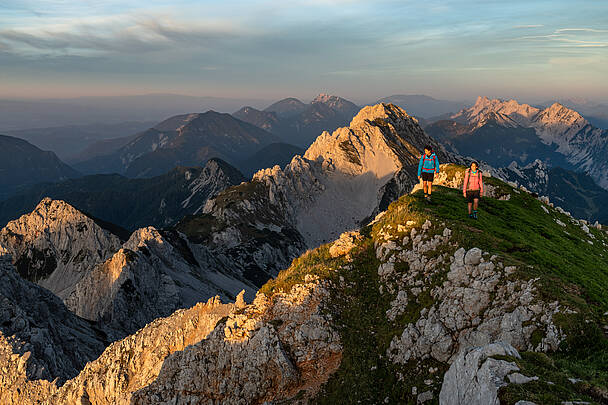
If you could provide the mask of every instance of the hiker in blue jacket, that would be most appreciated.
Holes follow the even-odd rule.
[[[433,152],[431,146],[427,145],[424,149],[424,153],[421,157],[419,162],[418,171],[418,179],[423,181],[423,185],[424,197],[427,202],[431,202],[432,185],[434,178],[435,173],[439,173],[439,162],[437,156]]]

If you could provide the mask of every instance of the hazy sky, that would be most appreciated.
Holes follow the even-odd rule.
[[[227,1],[187,1],[0,0],[0,97],[67,97],[83,95],[117,95],[161,92],[213,96],[271,98],[290,96],[309,98],[320,92],[330,92],[358,101],[399,93],[421,93],[441,98],[460,99],[483,95],[538,100],[555,97],[582,97],[608,101],[608,0],[547,0],[359,1],[355,0]]]

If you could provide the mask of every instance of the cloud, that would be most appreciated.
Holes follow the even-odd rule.
[[[37,51],[43,54],[54,53],[81,55],[86,55],[113,52],[129,54],[163,50],[178,45],[193,47],[202,47],[244,34],[232,24],[215,21],[176,21],[168,18],[142,17],[133,17],[125,18],[121,16],[91,22],[64,24],[54,24],[35,28],[11,29],[0,30],[0,43],[10,44],[12,49],[17,53],[36,54]]]
[[[542,24],[532,24],[528,25],[517,25],[512,27],[518,29],[522,29],[539,28],[544,27],[544,25]]]
[[[603,33],[608,33],[608,30],[601,29],[585,28],[564,28],[562,29],[558,29],[555,31],[556,33],[571,32],[584,32]]]
[[[562,28],[553,30],[550,34],[526,36],[515,38],[515,40],[532,41],[541,42],[547,45],[553,45],[559,47],[586,48],[599,48],[608,46],[608,30],[604,30],[591,28]]]

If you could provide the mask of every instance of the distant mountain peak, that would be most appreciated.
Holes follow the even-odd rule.
[[[552,122],[560,122],[568,125],[572,125],[576,123],[582,123],[587,124],[587,122],[579,113],[572,109],[568,108],[561,104],[556,102],[549,107],[542,111],[542,112],[539,116],[539,120]]]
[[[320,102],[321,103],[325,103],[336,100],[343,100],[341,97],[324,93],[320,93],[319,95],[312,100],[312,103]]]
[[[350,126],[352,127],[361,125],[367,121],[373,121],[377,119],[382,119],[393,124],[397,124],[397,121],[406,120],[412,120],[417,123],[419,122],[415,118],[411,116],[403,109],[391,103],[379,103],[375,105],[363,107],[359,112],[352,120]]]

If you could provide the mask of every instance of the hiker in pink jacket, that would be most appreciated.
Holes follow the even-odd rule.
[[[478,168],[478,164],[476,162],[472,162],[470,166],[465,173],[463,189],[463,196],[468,200],[468,208],[469,218],[478,219],[478,206],[479,200],[483,194],[484,187],[483,184],[483,177],[481,172]]]

